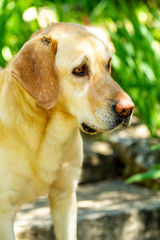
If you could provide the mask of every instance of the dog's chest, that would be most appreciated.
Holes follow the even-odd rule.
[[[57,135],[54,136],[54,134],[49,136],[48,137],[42,146],[42,147],[39,153],[39,158],[37,159],[36,168],[37,173],[40,179],[48,186],[49,186],[55,181],[56,181],[59,176],[59,172],[63,169],[63,171],[65,171],[65,167],[63,166],[74,166],[78,168],[82,167],[81,166],[82,158],[82,143],[79,131],[78,128],[71,133],[70,134],[66,133],[57,137]]]
[[[35,158],[34,154],[27,154],[23,149],[23,155],[20,151],[19,154],[16,151],[15,156],[12,154],[13,159],[12,163],[14,163],[14,159],[16,159],[16,164],[9,165],[9,162],[4,162],[5,165],[3,166],[6,170],[6,172],[10,172],[10,177],[5,184],[5,188],[12,200],[12,203],[16,206],[21,206],[24,202],[38,198],[38,197],[48,193],[51,186],[55,181],[62,181],[59,177],[63,170],[64,176],[66,171],[67,175],[70,176],[73,174],[70,170],[75,168],[74,175],[77,168],[80,169],[82,160],[79,149],[80,149],[81,138],[77,137],[77,133],[73,133],[68,139],[63,138],[53,142],[51,141],[49,146],[49,142],[44,145],[39,154],[38,158]],[[3,177],[5,178],[5,174]]]

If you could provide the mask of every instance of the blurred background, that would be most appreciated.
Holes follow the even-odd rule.
[[[113,43],[116,50],[113,55],[113,63],[112,75],[116,80],[131,96],[136,106],[136,114],[140,120],[146,124],[152,136],[156,136],[160,135],[160,76],[160,4],[158,0],[133,0],[129,1],[121,0],[87,0],[78,1],[74,0],[37,0],[39,1],[29,0],[25,1],[21,0],[0,0],[0,66],[4,67],[19,50],[22,46],[37,29],[45,27],[51,23],[60,21],[81,23],[87,25],[98,26],[107,31]]]

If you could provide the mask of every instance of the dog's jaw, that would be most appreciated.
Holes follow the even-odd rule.
[[[94,134],[98,133],[98,130],[95,129],[91,127],[84,123],[82,123],[81,126],[82,131],[88,134]]]

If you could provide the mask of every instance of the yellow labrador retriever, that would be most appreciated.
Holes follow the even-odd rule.
[[[84,132],[92,134],[101,131],[106,131],[111,130],[120,125],[129,125],[134,105],[130,98],[118,85],[112,78],[110,74],[111,57],[108,51],[107,41],[102,37],[99,30],[97,36],[94,29],[75,24],[65,23],[57,23],[35,33],[28,42],[27,41],[14,59],[0,75],[0,240],[14,240],[13,222],[16,212],[24,202],[35,199],[44,194],[48,193],[52,218],[54,223],[56,236],[57,240],[76,240],[76,190],[83,158],[82,147],[82,142],[79,130],[80,127]]]

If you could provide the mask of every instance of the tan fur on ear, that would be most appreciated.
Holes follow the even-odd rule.
[[[55,65],[55,57],[57,49],[57,41],[51,39],[47,37],[42,37],[40,38],[32,39],[27,42],[22,48],[16,56],[12,63],[12,75],[20,84],[35,100],[39,105],[45,108],[50,109],[56,104],[58,96],[59,86],[58,77]]]

